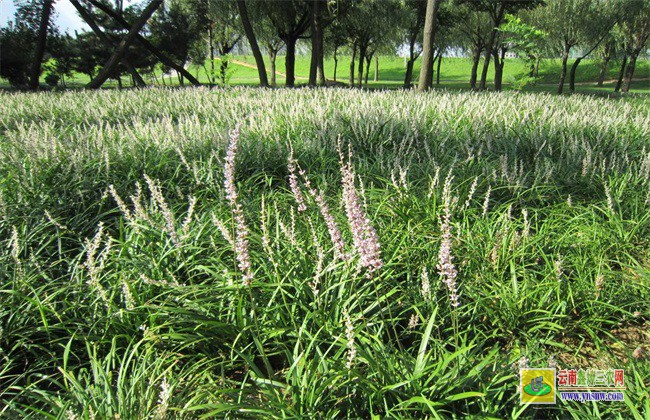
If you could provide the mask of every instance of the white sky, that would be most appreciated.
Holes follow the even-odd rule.
[[[61,32],[66,32],[73,34],[75,30],[90,30],[87,26],[76,13],[76,11],[70,2],[66,0],[59,0],[55,2],[54,9],[57,14],[55,21]],[[14,18],[15,8],[13,0],[0,0],[0,26],[4,27]]]

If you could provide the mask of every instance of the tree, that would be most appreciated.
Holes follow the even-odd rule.
[[[327,3],[323,0],[311,0],[311,13],[310,17],[311,39],[311,56],[309,82],[309,86],[321,86],[325,85],[324,66],[324,27],[323,16]]]
[[[41,6],[41,15],[37,35],[34,55],[31,69],[29,86],[31,90],[37,90],[39,86],[39,80],[41,72],[41,66],[46,47],[47,38],[53,6],[53,0],[43,0]]]
[[[398,3],[379,0],[368,0],[363,2],[355,3],[341,19],[340,24],[350,43],[352,51],[350,85],[354,85],[354,64],[357,54],[359,59],[357,70],[357,86],[361,87],[364,82],[364,76],[367,76],[369,64],[374,54],[380,47],[389,45],[395,40],[399,40],[399,31],[394,29],[399,23],[399,19],[394,18],[400,14],[400,7]]]
[[[75,41],[76,47],[79,51],[83,51],[83,54],[77,54],[73,62],[73,66],[74,70],[80,73],[88,75],[91,80],[96,75],[96,69],[101,63],[106,61],[108,57],[106,54],[106,44],[101,41],[97,35],[91,32],[76,33]]]
[[[260,12],[259,7],[251,9],[255,14],[255,30],[257,35],[257,39],[264,49],[269,59],[269,84],[272,86],[276,86],[276,67],[277,55],[284,46],[284,41],[278,37],[277,31],[266,15]]]
[[[52,7],[41,0],[37,0],[32,2],[18,3],[14,17],[14,21],[5,28],[0,28],[0,42],[2,49],[0,56],[0,76],[7,79],[15,87],[35,89],[39,86],[38,82],[41,74],[41,63],[49,59],[49,49],[51,45],[51,40],[58,36],[58,29],[51,22],[53,15]]]
[[[310,26],[311,16],[311,9],[308,3],[304,1],[294,0],[289,0],[278,2],[264,2],[260,4],[276,30],[279,38],[284,42],[286,47],[285,66],[286,78],[285,85],[292,88],[295,84],[295,65],[296,45],[297,41],[301,38]]]
[[[112,50],[116,48],[117,43],[112,40],[110,36],[103,32],[99,27],[95,19],[92,15],[90,11],[80,4],[78,0],[69,0],[78,13],[91,28],[95,36],[104,46],[108,50]],[[89,75],[92,80],[95,68],[98,64],[98,59],[103,56],[102,52],[98,52],[102,48],[93,50],[90,45],[88,50],[82,48],[87,46],[82,43],[77,42],[77,46],[82,47],[79,51],[87,51],[85,54],[80,54],[75,61],[85,60],[81,56],[88,54],[90,60],[92,60],[91,68],[81,72]],[[122,57],[122,62],[131,75],[134,81],[138,85],[143,86],[146,84],[126,57]],[[105,60],[109,59],[106,56]]]
[[[418,89],[420,91],[426,91],[432,87],[433,75],[434,47],[436,16],[440,0],[427,0],[424,31],[423,37],[422,60]]]
[[[267,77],[265,65],[253,28],[251,24],[245,0],[237,0],[237,5],[241,21],[245,31],[245,33],[251,47],[257,68],[261,86],[268,86],[269,84]],[[272,84],[275,85],[275,56],[274,54],[272,68]]]
[[[331,54],[334,61],[334,72],[332,76],[333,81],[336,82],[336,78],[337,74],[339,61],[338,56],[339,51],[348,43],[348,38],[344,27],[342,26],[340,21],[337,19],[332,22],[332,24],[329,29],[325,34],[325,39],[323,45],[324,54]]]
[[[194,85],[200,85],[200,82],[187,71],[184,67],[177,64],[163,52],[156,47],[149,41],[139,34],[135,34],[135,38],[139,44],[152,54],[163,64],[175,70]],[[122,15],[122,14],[115,11],[100,1],[96,0],[87,0],[90,4],[105,13],[117,27],[128,30],[131,26],[127,20]]]
[[[552,53],[560,52],[562,60],[561,72],[557,91],[560,95],[563,91],[567,73],[567,65],[572,48],[580,42],[582,28],[589,24],[588,18],[591,0],[547,0],[547,6],[542,10],[537,10],[531,15],[533,20],[537,26],[548,34],[548,38],[552,43],[550,46]]]
[[[461,43],[455,37],[457,33],[454,29],[459,23],[463,16],[460,10],[452,4],[448,2],[443,2],[440,6],[437,13],[436,31],[434,47],[434,64],[436,68],[435,73],[436,85],[440,85],[441,69],[444,54],[450,47],[461,48]]]
[[[467,4],[463,4],[458,7],[459,16],[458,23],[454,28],[456,34],[455,38],[458,40],[459,44],[469,51],[472,61],[472,66],[470,76],[470,86],[474,91],[477,87],[478,75],[478,68],[480,63],[481,53],[485,51],[488,38],[492,28],[491,28],[489,16],[483,11],[477,9]]]
[[[521,86],[531,80],[534,81],[536,77],[536,71],[542,51],[542,45],[546,36],[545,32],[531,25],[524,23],[521,18],[511,15],[506,15],[505,22],[499,30],[505,36],[504,43],[508,45],[510,50],[516,53],[525,60],[525,64],[528,68],[528,72],[526,76],[521,77],[518,83]],[[495,90],[497,83],[495,76]]]
[[[414,64],[417,59],[422,53],[421,45],[422,41],[422,30],[424,26],[426,13],[426,2],[422,0],[406,0],[405,4],[404,23],[403,23],[405,43],[408,47],[409,54],[406,66],[406,70],[404,82],[404,88],[410,88],[412,85],[413,71]]]
[[[193,44],[200,39],[197,23],[186,4],[180,1],[176,0],[168,3],[155,14],[149,27],[152,42],[162,51],[166,53],[182,66],[189,60],[190,50]],[[179,74],[181,86],[184,81],[182,75]]]
[[[597,84],[600,87],[602,87],[606,76],[609,63],[616,54],[616,44],[611,34],[611,32],[603,43],[604,45],[601,49],[600,47],[598,55],[602,58],[601,59],[600,71]]]
[[[210,59],[210,67],[209,76],[212,81],[216,76],[215,63],[216,55],[221,56],[221,68],[229,62],[224,57],[228,55],[240,41],[244,35],[242,32],[243,25],[240,24],[241,16],[240,3],[231,0],[223,1],[201,0],[184,0],[189,3],[189,7],[195,17],[197,24],[197,30],[204,35],[207,42],[207,48]]]
[[[12,86],[19,87],[26,87],[28,82],[32,63],[32,58],[30,52],[33,48],[33,43],[31,37],[32,33],[25,25],[17,24],[11,24],[4,28],[0,28],[0,45],[2,45],[2,52],[0,55],[0,77],[7,79]]]
[[[621,21],[620,29],[623,37],[626,41],[626,54],[629,58],[625,72],[625,81],[621,91],[625,93],[630,89],[638,57],[645,47],[650,35],[650,0],[626,0],[622,9],[623,17]]]
[[[43,67],[46,72],[46,83],[49,76],[51,86],[56,86],[59,81],[66,87],[66,77],[71,77],[74,72],[74,58],[84,53],[78,49],[78,45],[75,40],[69,34],[63,34],[52,39],[49,47],[51,59],[44,63]]]
[[[109,78],[111,74],[117,67],[125,53],[127,48],[132,44],[139,32],[157,8],[161,5],[163,0],[152,0],[143,11],[140,17],[133,24],[124,38],[120,43],[117,49],[113,52],[112,56],[96,76],[85,87],[89,89],[97,89]]]
[[[486,87],[487,75],[491,59],[494,57],[504,57],[505,53],[504,46],[497,46],[497,40],[499,33],[499,28],[504,21],[506,14],[515,14],[520,10],[536,8],[539,5],[544,4],[544,0],[461,0],[461,3],[468,3],[477,10],[486,12],[490,17],[492,29],[486,43],[484,59],[484,63],[481,74],[481,78],[478,89],[483,91]],[[503,68],[501,61],[498,62],[499,74],[502,74]],[[494,51],[500,49],[496,55]]]
[[[575,78],[577,69],[580,62],[592,53],[607,37],[619,18],[617,12],[621,5],[618,1],[604,0],[592,2],[587,12],[586,18],[580,21],[588,23],[578,29],[579,43],[583,48],[583,54],[575,59],[570,71],[570,79],[569,83],[571,93],[575,92]]]

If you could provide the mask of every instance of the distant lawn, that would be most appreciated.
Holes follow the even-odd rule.
[[[595,85],[600,72],[600,60],[584,60],[578,69],[576,77],[576,91],[584,93],[612,93],[621,64],[619,60],[610,62],[605,84],[601,87]],[[406,62],[404,58],[395,56],[379,56],[379,79],[374,82],[375,70],[374,58],[370,70],[368,88],[400,88],[404,81]],[[472,64],[470,59],[444,57],[441,68],[440,87],[452,89],[467,89]],[[259,83],[257,69],[236,63],[246,63],[250,66],[254,66],[255,62],[252,56],[232,56],[230,65],[228,85],[255,85]],[[539,71],[539,78],[536,86],[526,86],[525,91],[543,91],[554,92],[557,86],[562,62],[558,59],[546,59],[541,61]],[[637,93],[650,93],[650,60],[639,60],[636,67],[635,76],[631,91]],[[524,61],[520,59],[507,59],[504,71],[504,89],[508,89],[513,79],[526,71]],[[309,74],[310,56],[303,55],[296,58],[296,85],[306,84]],[[142,75],[148,84],[161,85],[178,85],[179,81],[175,74],[166,76],[164,80],[159,69],[155,75]],[[338,58],[336,81],[347,84],[349,79],[350,56],[345,55]],[[206,70],[210,71],[209,64],[203,67],[189,66],[188,70],[203,83],[209,83]],[[76,88],[83,87],[90,79],[85,75],[77,75],[67,78],[66,87]],[[280,73],[276,75],[276,84],[283,87],[285,80],[284,56],[279,56],[276,61],[276,71]],[[335,64],[332,57],[328,57],[325,62],[325,73],[328,80],[333,81]],[[415,64],[412,81],[416,84],[420,67],[420,59]],[[118,86],[116,80],[109,80],[104,87],[113,88]],[[125,75],[122,79],[124,86],[131,86],[131,78]],[[488,82],[493,82],[494,71],[491,65],[488,75]],[[219,71],[220,62],[218,58],[215,62],[215,73]],[[0,80],[0,88],[9,87],[5,80]],[[268,57],[264,57],[268,72],[270,67]],[[355,61],[355,81],[358,63]],[[568,92],[568,76],[565,90]]]
[[[468,58],[456,58],[444,57],[441,66],[441,82],[457,81],[468,82],[471,70],[472,61]],[[404,58],[393,56],[380,56],[379,61],[379,79],[384,82],[389,81],[403,84],[405,74],[406,62]],[[557,84],[561,68],[561,61],[557,59],[545,59],[540,62],[539,75],[539,83],[547,84]],[[576,83],[596,82],[600,72],[600,60],[584,60],[578,68],[576,79]],[[525,71],[524,61],[520,59],[506,59],[506,64],[504,68],[504,82],[508,83],[511,79]],[[339,56],[336,80],[347,83],[349,76],[350,56]],[[296,62],[296,76],[309,77],[309,56],[298,56]],[[650,64],[648,60],[638,60],[635,72],[635,79],[650,78]],[[617,79],[621,63],[617,61],[611,61],[608,67],[607,80]],[[325,60],[325,69],[326,77],[331,81],[334,77],[334,60],[330,57]],[[252,56],[236,56],[232,59],[252,64],[256,64]],[[284,73],[284,57],[279,57],[276,61],[276,69]],[[416,60],[413,77],[416,82],[420,66],[420,60]],[[369,82],[373,80],[375,66],[373,58],[370,71]],[[488,81],[492,82],[494,74],[492,65],[488,73]],[[246,72],[241,66],[234,72],[237,74]],[[278,76],[278,82],[283,80],[283,76]],[[265,57],[265,61],[268,70],[268,58]],[[355,74],[358,66],[358,60],[355,64]],[[253,75],[255,78],[257,72],[253,71]],[[647,80],[646,85],[650,84]]]

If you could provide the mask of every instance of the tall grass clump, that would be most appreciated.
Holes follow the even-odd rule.
[[[437,92],[255,89],[251,88],[0,94],[0,416],[42,418],[372,418],[521,417],[554,418],[635,417],[648,416],[650,284],[650,110],[646,97],[609,99],[580,96]],[[626,401],[586,405],[564,403],[539,410],[519,405],[517,365],[626,369]]]

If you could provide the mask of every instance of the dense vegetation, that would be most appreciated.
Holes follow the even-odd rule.
[[[179,78],[164,83],[228,85],[233,71],[232,54],[252,56],[254,82],[264,87],[283,84],[289,87],[306,83],[312,86],[324,86],[335,77],[337,70],[349,73],[345,83],[352,87],[368,86],[371,71],[378,74],[378,56],[404,56],[404,64],[389,81],[400,80],[403,87],[427,90],[440,80],[441,61],[450,56],[464,56],[471,62],[462,75],[463,86],[476,90],[502,90],[504,82],[519,90],[540,81],[540,66],[544,60],[560,60],[551,78],[557,93],[576,92],[576,81],[588,79],[602,88],[606,79],[615,80],[607,90],[628,93],[636,76],[647,86],[647,42],[650,35],[650,0],[293,0],[271,1],[221,0],[155,0],[132,2],[97,0],[68,0],[86,26],[74,36],[60,33],[53,21],[57,8],[54,0],[15,1],[15,19],[0,31],[3,52],[0,56],[0,77],[16,88],[36,90],[49,86],[66,88],[68,79],[83,74],[86,89],[105,87],[112,79],[121,89],[124,77],[138,87],[161,83],[157,77],[162,73],[172,73]],[[300,58],[309,60],[301,81],[298,74]],[[585,60],[596,60],[597,71],[585,70]],[[595,73],[585,79],[584,72]],[[327,69],[327,60],[335,63]],[[547,83],[550,75],[541,76]]]
[[[199,89],[0,94],[0,415],[11,417],[89,418],[303,417],[320,418],[421,417],[642,418],[649,416],[650,365],[647,361],[650,308],[650,110],[647,99],[633,96],[617,100],[544,94],[369,92],[342,90]],[[519,405],[517,365],[623,368],[626,376],[626,402],[584,404],[563,402],[539,410]]]

